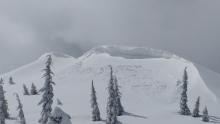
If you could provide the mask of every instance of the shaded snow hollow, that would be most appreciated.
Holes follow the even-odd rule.
[[[197,97],[201,95],[201,109],[206,105],[208,106],[210,114],[214,116],[220,116],[219,101],[218,89],[219,85],[211,82],[216,82],[220,78],[219,74],[214,74],[209,70],[196,65],[174,54],[153,49],[146,48],[142,48],[107,46],[101,46],[92,49],[79,58],[75,58],[68,55],[57,53],[46,53],[37,60],[29,64],[2,75],[6,83],[4,86],[9,104],[11,116],[16,116],[17,112],[15,110],[16,101],[14,97],[14,92],[18,92],[24,105],[24,111],[27,119],[27,123],[38,124],[38,119],[40,118],[41,106],[37,105],[42,95],[34,96],[22,96],[22,85],[26,84],[29,88],[34,81],[38,89],[43,86],[44,80],[42,77],[42,69],[44,68],[47,55],[52,55],[53,61],[54,80],[56,84],[54,87],[55,99],[59,98],[63,104],[62,109],[70,115],[72,119],[72,123],[83,124],[96,124],[91,121],[90,96],[90,92],[91,80],[94,80],[94,84],[97,92],[98,101],[102,118],[105,119],[106,111],[107,93],[106,89],[109,78],[109,70],[108,65],[112,65],[114,69],[114,73],[118,78],[118,82],[121,87],[122,97],[122,103],[127,113],[125,116],[119,117],[120,121],[125,124],[132,124],[136,123],[141,124],[151,123],[156,124],[177,124],[187,123],[192,124],[198,124],[202,123],[200,119],[196,119],[189,117],[183,117],[178,115],[177,113],[179,109],[180,84],[179,82],[182,78],[184,68],[188,66],[189,82],[189,108],[193,108]],[[11,75],[14,79],[16,85],[8,85],[7,80]],[[14,121],[8,121],[7,124],[14,124]],[[97,124],[104,124],[104,122],[97,122]]]

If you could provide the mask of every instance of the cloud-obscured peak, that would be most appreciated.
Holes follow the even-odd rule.
[[[216,69],[219,61],[220,55],[211,56],[219,52],[220,42],[219,43],[220,36],[218,32],[220,32],[220,19],[219,12],[220,0],[214,0],[209,1],[205,0],[155,0],[140,0],[138,1],[132,0],[50,0],[0,0],[0,55],[5,58],[1,65],[4,71],[14,67],[15,65],[24,63],[38,57],[41,54],[50,51],[64,52],[75,56],[79,56],[89,49],[95,46],[104,44],[111,45],[142,46],[147,46],[155,48],[163,49],[174,52],[189,59]],[[11,57],[6,59],[5,52]],[[218,70],[220,71],[220,66]]]

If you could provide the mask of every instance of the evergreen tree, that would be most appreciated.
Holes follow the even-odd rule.
[[[95,121],[101,121],[100,113],[97,101],[96,93],[93,82],[92,80],[91,93],[91,101],[92,115],[92,120]]]
[[[6,99],[5,98],[5,92],[2,85],[0,85],[0,102],[3,104],[1,106],[3,107],[1,108],[4,114],[4,118],[8,119],[9,118],[8,107],[8,103]]]
[[[10,85],[14,85],[16,83],[14,82],[12,77],[9,78],[9,83]]]
[[[40,100],[39,105],[42,105],[42,108],[41,117],[39,121],[41,124],[45,124],[47,123],[49,118],[51,114],[53,101],[53,95],[54,97],[53,90],[53,85],[55,85],[55,84],[52,79],[53,71],[52,73],[51,67],[52,63],[52,59],[51,55],[49,55],[47,60],[46,63],[46,68],[44,70],[45,73],[44,74],[45,82],[43,88],[39,89],[41,90],[39,91],[43,93],[41,101]]]
[[[180,114],[183,115],[190,115],[191,113],[189,108],[187,104],[188,100],[187,95],[188,81],[187,67],[186,69],[185,67],[183,78],[182,93],[181,94],[180,109]]]
[[[60,99],[57,99],[57,105],[58,105],[62,106],[63,104]]]
[[[198,97],[196,102],[195,107],[192,114],[193,117],[200,117],[199,113],[200,101],[200,97]]]
[[[119,90],[118,81],[116,76],[114,76],[114,89],[115,93],[116,107],[117,116],[119,116],[123,115],[124,111],[124,109],[121,103],[121,94]]]
[[[32,83],[31,88],[31,95],[37,95],[38,93],[36,86],[35,87],[34,83]]]
[[[203,111],[202,120],[202,121],[207,122],[209,122],[209,119],[208,110],[206,106]]]
[[[4,84],[4,81],[2,77],[0,80],[0,85]]]
[[[5,124],[5,117],[3,109],[4,107],[3,108],[3,103],[4,102],[0,101],[0,124]]]
[[[23,85],[23,95],[30,95],[30,94],[26,85],[24,83]]]
[[[114,87],[114,83],[113,70],[111,65],[110,67],[110,78],[108,88],[108,95],[109,93],[107,104],[107,117],[106,124],[118,124],[117,116],[116,105],[115,94]]]
[[[21,102],[18,94],[16,94],[16,98],[17,98],[18,105],[17,109],[19,113],[18,112],[19,122],[21,124],[26,124],[26,122],[23,110],[23,106]]]

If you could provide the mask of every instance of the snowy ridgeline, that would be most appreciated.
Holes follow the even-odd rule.
[[[217,87],[211,84],[218,81],[203,75],[203,72],[208,72],[213,76],[212,72],[203,69],[201,74],[200,69],[190,62],[171,54],[163,54],[163,52],[157,52],[155,58],[152,49],[150,55],[134,58],[136,54],[140,54],[143,50],[128,48],[124,51],[125,48],[115,51],[120,51],[120,54],[111,51],[112,47],[101,47],[103,48],[94,49],[78,59],[66,55],[49,53],[44,55],[34,62],[6,74],[2,75],[4,81],[5,98],[8,103],[9,112],[11,120],[6,119],[6,124],[13,124],[18,122],[22,122],[21,116],[16,116],[22,111],[17,111],[15,106],[20,100],[25,117],[25,122],[35,124],[39,124],[39,118],[41,123],[58,124],[68,124],[73,123],[82,124],[101,123],[114,124],[117,122],[129,124],[137,123],[141,124],[150,123],[158,124],[171,123],[182,123],[199,124],[207,120],[211,122],[219,123],[220,112],[218,99],[219,99],[218,91],[212,87]],[[48,54],[53,58],[53,64],[49,62],[45,65]],[[183,76],[185,67],[187,67],[187,80]],[[20,97],[19,100],[16,100],[14,93],[18,93]],[[113,73],[111,76],[109,65],[113,66]],[[206,105],[208,109],[201,111]],[[220,79],[219,74],[214,79]],[[41,70],[46,67],[44,74]],[[46,71],[48,69],[56,75]],[[185,81],[188,86],[183,86]],[[131,49],[132,55],[128,55]],[[15,116],[19,120],[13,120]],[[194,117],[188,116],[180,116],[185,115],[191,115]],[[92,79],[94,81],[91,88]],[[111,80],[114,85],[110,85]],[[185,87],[185,90],[181,89]]]

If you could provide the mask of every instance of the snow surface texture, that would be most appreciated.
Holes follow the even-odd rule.
[[[10,72],[2,75],[5,81],[4,88],[9,105],[10,113],[13,118],[17,115],[16,108],[17,103],[14,94],[16,91],[20,95],[25,115],[28,123],[37,124],[40,117],[41,107],[37,105],[41,98],[41,94],[34,96],[23,96],[23,84],[26,84],[30,88],[32,83],[36,84],[38,90],[43,86],[44,80],[42,77],[42,69],[45,67],[46,55],[52,55],[53,61],[54,80],[56,84],[54,87],[55,96],[54,101],[54,108],[56,105],[56,99],[60,99],[63,102],[62,109],[71,116],[71,120],[73,124],[105,124],[105,121],[97,122],[92,122],[91,119],[90,96],[90,92],[91,81],[94,80],[94,85],[96,89],[98,101],[102,119],[106,119],[107,88],[110,72],[108,65],[112,64],[115,74],[117,75],[122,94],[122,103],[126,112],[124,116],[119,117],[119,121],[125,124],[147,124],[145,123],[154,124],[202,124],[201,118],[194,118],[186,116],[182,116],[178,115],[179,107],[180,87],[184,68],[188,66],[189,84],[189,89],[188,93],[189,99],[188,103],[191,110],[193,110],[197,97],[201,96],[201,112],[206,104],[212,117],[212,122],[220,123],[220,106],[219,101],[220,97],[219,86],[220,75],[209,70],[168,52],[146,48],[117,47],[115,46],[100,46],[89,51],[79,58],[74,58],[70,56],[58,53],[48,53],[42,56],[37,60],[27,65]],[[16,83],[16,85],[8,85],[8,79],[11,75]],[[17,121],[9,120],[8,119],[7,124],[13,124]]]

